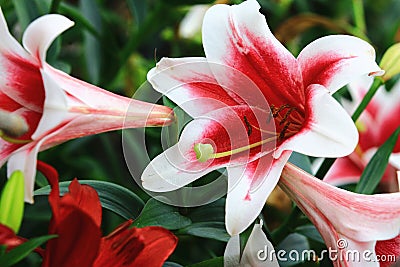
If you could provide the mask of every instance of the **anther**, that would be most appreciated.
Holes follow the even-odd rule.
[[[246,125],[247,129],[247,134],[249,137],[252,133],[252,126],[249,122],[246,116],[244,116],[244,121]]]
[[[283,125],[287,120],[291,113],[295,110],[296,110],[296,107],[291,107],[286,113],[283,118],[280,122],[279,125]]]
[[[280,140],[280,141],[284,139],[285,137],[286,132],[288,128],[291,123],[289,120],[284,126],[282,130],[279,135],[278,140]]]

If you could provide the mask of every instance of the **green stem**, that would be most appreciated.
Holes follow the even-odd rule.
[[[361,102],[357,107],[355,111],[352,116],[352,119],[355,123],[372,99],[381,85],[383,84],[383,80],[380,78],[375,78],[374,82]],[[333,158],[326,158],[321,165],[317,172],[315,176],[319,178],[319,179],[323,179],[326,174],[335,161],[337,159]]]
[[[57,13],[58,9],[59,6],[62,0],[53,0],[51,4],[50,11],[50,13]]]
[[[375,78],[375,79],[371,87],[368,91],[352,116],[353,121],[356,122],[360,116],[374,96],[381,85],[383,85],[384,81],[380,78]]]
[[[353,10],[355,26],[362,32],[365,33],[366,31],[366,26],[364,12],[363,0],[354,0],[352,1],[353,5]]]

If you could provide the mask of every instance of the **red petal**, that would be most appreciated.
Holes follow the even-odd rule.
[[[5,72],[6,82],[0,89],[4,93],[21,105],[37,112],[41,112],[43,108],[45,96],[43,83],[40,71],[39,66],[23,58],[13,54],[4,55],[5,64]]]
[[[38,160],[37,163],[37,170],[39,170],[47,179],[51,187],[51,191],[48,198],[51,208],[52,208],[53,216],[52,220],[56,221],[58,220],[59,212],[59,208],[60,196],[58,180],[58,173],[55,168],[50,165]]]
[[[99,255],[93,266],[96,267],[111,267],[118,266],[122,267],[145,266],[161,266],[173,251],[177,243],[177,238],[170,232],[163,228],[157,227],[134,228],[128,229],[132,222],[131,220],[120,225],[113,233],[102,239]]]
[[[364,166],[361,161],[356,154],[352,154],[352,157],[347,156],[347,157],[337,159],[324,178],[324,182],[326,182],[336,186],[351,183],[356,183],[359,179],[362,173]]]
[[[100,247],[101,233],[100,227],[101,219],[101,208],[97,193],[94,189],[88,186],[82,186],[75,178],[71,183],[69,189],[71,191],[60,198],[59,194],[58,175],[57,171],[51,166],[38,160],[37,169],[45,175],[49,182],[52,188],[49,198],[49,202],[53,212],[53,216],[49,228],[49,234],[55,234],[59,237],[51,240],[47,243],[43,266],[45,267],[60,266],[92,266],[93,262],[97,256],[99,245]]]
[[[6,245],[7,247],[7,251],[16,247],[27,241],[25,238],[20,237],[15,234],[13,230],[4,225],[0,224],[0,245]],[[35,249],[35,253],[36,252],[43,256],[45,251],[41,248],[39,247]]]
[[[11,249],[25,242],[26,240],[17,236],[12,229],[2,224],[0,224],[0,244],[2,245],[6,245],[7,247],[7,249]]]
[[[76,177],[71,183],[69,187],[69,193],[64,196],[61,200],[62,204],[63,203],[68,200],[69,202],[69,195],[76,206],[81,210],[90,216],[96,224],[99,229],[101,225],[102,210],[99,198],[96,190],[91,187],[87,185],[80,185]]]
[[[400,118],[398,115],[400,111],[400,105],[397,105],[397,106],[388,112],[387,116],[384,117],[380,123],[381,127],[378,129],[380,130],[378,144],[383,144],[389,137],[400,125]],[[400,152],[400,141],[398,140],[392,152],[396,153]]]
[[[7,95],[0,91],[0,105],[1,109],[11,112],[12,112],[21,108],[22,107],[19,103],[15,102],[12,98],[8,97]]]
[[[61,204],[61,207],[64,211],[69,210],[68,215],[64,217],[55,226],[52,220],[53,225],[50,234],[58,234],[57,238],[48,241],[46,248],[46,252],[42,267],[52,267],[91,266],[97,256],[101,238],[101,232],[90,216],[73,206]]]

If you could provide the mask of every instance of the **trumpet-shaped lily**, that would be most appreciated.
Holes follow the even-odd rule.
[[[381,146],[395,129],[400,126],[400,117],[397,115],[400,111],[400,82],[397,82],[390,92],[387,92],[383,86],[378,91],[359,119],[356,124],[359,131],[359,142],[354,152],[348,156],[338,159],[334,164],[325,177],[324,181],[334,185],[340,185],[348,183],[356,183],[359,179],[365,167],[378,147]],[[400,170],[400,141],[398,141],[389,160],[389,164],[382,179],[382,184],[385,190],[394,191],[398,189],[396,170]],[[371,79],[361,79],[351,83],[348,87],[353,100],[352,102],[344,102],[344,105],[349,112],[353,112],[363,98],[371,84]]]
[[[74,78],[50,66],[45,60],[47,49],[55,38],[64,31],[72,26],[73,22],[63,16],[54,14],[42,16],[30,24],[23,35],[23,48],[10,34],[4,17],[0,9],[0,35],[1,39],[0,50],[0,108],[23,117],[29,126],[29,132],[18,138],[13,138],[2,133],[0,144],[0,167],[8,160],[8,172],[9,176],[14,170],[23,170],[26,180],[26,201],[33,202],[33,191],[36,166],[36,156],[39,151],[71,139],[97,133],[128,127],[137,127],[161,125],[172,120],[169,108],[142,102],[117,95]]]
[[[283,170],[279,185],[296,203],[303,212],[307,215],[317,228],[325,241],[328,248],[335,253],[331,253],[335,266],[387,266],[393,263],[400,254],[400,192],[374,195],[364,195],[351,192],[335,187],[316,178],[288,163]]]
[[[177,243],[177,238],[169,231],[161,227],[129,228],[133,220],[128,220],[106,237],[101,237],[101,224],[102,210],[97,192],[90,186],[82,185],[74,178],[69,187],[69,192],[60,198],[59,194],[58,175],[54,168],[39,161],[38,168],[47,178],[52,188],[49,198],[49,202],[53,213],[49,228],[49,234],[54,234],[58,237],[47,242],[42,267],[61,266],[86,266],[101,267],[122,266],[126,267],[133,266],[162,266],[163,263],[173,251]]]
[[[144,189],[159,192],[175,190],[218,168],[227,167],[228,177],[228,191],[226,209],[226,226],[229,233],[234,236],[247,228],[260,212],[268,196],[275,186],[292,150],[313,156],[336,157],[347,155],[353,151],[358,141],[357,131],[351,119],[331,94],[357,76],[383,74],[375,62],[375,51],[369,44],[355,37],[340,35],[321,38],[306,46],[296,58],[275,38],[269,29],[264,16],[259,13],[259,4],[254,0],[248,0],[238,6],[216,5],[207,10],[203,23],[203,42],[206,58],[163,59],[148,74],[148,79],[156,90],[166,95],[194,118],[182,132],[179,142],[154,159],[145,170],[142,176]]]

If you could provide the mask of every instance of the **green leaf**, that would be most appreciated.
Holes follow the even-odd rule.
[[[19,246],[0,256],[0,266],[5,267],[7,267],[12,266],[20,261],[26,257],[36,248],[40,246],[49,240],[58,236],[54,235],[46,235],[48,236],[43,236],[31,239]]]
[[[194,223],[182,229],[177,232],[179,234],[186,234],[195,236],[200,237],[226,242],[228,241],[230,237],[225,228],[225,223],[221,222],[201,222],[197,223]]]
[[[193,208],[188,215],[188,216],[192,221],[193,222],[222,222],[222,224],[225,220],[225,200],[226,199],[222,198],[218,200],[206,205],[199,207]]]
[[[30,23],[32,21],[39,16],[39,13],[35,4],[34,1],[28,0],[14,0],[13,2],[18,18],[21,28],[21,30],[25,30],[26,28]]]
[[[127,0],[127,3],[130,11],[137,25],[140,26],[143,22],[146,16],[147,6],[147,2],[142,0]]]
[[[19,230],[22,222],[24,210],[24,174],[20,171],[14,171],[7,182],[2,192],[0,199],[0,223],[5,225],[12,229],[16,234]]]
[[[95,36],[100,37],[99,33],[93,25],[86,19],[84,15],[82,15],[80,10],[73,6],[62,2],[59,7],[59,11],[63,13],[73,20],[76,24],[76,27],[82,28],[83,27]]]
[[[101,51],[101,45],[98,38],[97,38],[89,32],[85,30],[84,35],[84,53],[86,64],[86,68],[88,72],[91,83],[97,84],[100,79],[100,74],[102,62]],[[98,32],[102,32],[102,23],[99,8],[95,0],[80,0],[80,6],[82,13],[85,17],[94,27]]]
[[[298,167],[311,174],[312,174],[311,165],[311,163],[309,157],[305,155],[296,152],[292,152],[291,157],[290,155],[289,161]]]
[[[303,255],[303,251],[309,250],[309,245],[306,237],[302,235],[295,233],[289,235],[276,247],[276,251],[284,250],[287,253],[284,255],[294,255],[292,254],[295,250],[297,255]],[[285,257],[284,260],[278,262],[281,267],[286,267],[293,266],[302,262],[303,262],[308,259],[303,259],[303,257],[298,257],[298,258],[288,256],[290,257]]]
[[[5,245],[0,245],[0,259],[1,257],[1,256],[5,254],[7,246]]]
[[[398,127],[393,133],[385,142],[376,152],[373,156],[368,164],[365,168],[357,185],[355,190],[357,193],[368,194],[372,194],[379,183],[385,171],[388,164],[389,158],[398,139],[400,131],[400,127]]]
[[[146,204],[138,218],[137,218],[133,224],[133,226],[141,228],[147,226],[161,226],[167,229],[172,230],[180,229],[187,226],[191,224],[191,220],[186,217],[181,215],[176,207],[170,206],[158,201],[155,199],[150,199]]]
[[[126,188],[116,184],[108,182],[103,181],[89,180],[79,180],[80,183],[92,186],[97,192],[99,196],[102,207],[111,211],[117,214],[126,219],[136,218],[143,207],[145,203],[138,196]],[[36,196],[44,195],[48,195],[50,192],[50,186],[46,186],[35,191]],[[60,182],[60,193],[63,194],[68,192],[68,187],[70,183],[69,181],[67,182]]]
[[[314,225],[305,225],[296,228],[295,231],[296,232],[300,234],[305,236],[310,239],[318,242],[322,244],[324,244],[325,243],[323,239],[318,231]]]
[[[188,267],[222,267],[224,264],[224,259],[221,255],[221,257],[219,257],[208,260],[202,262],[187,266]]]

